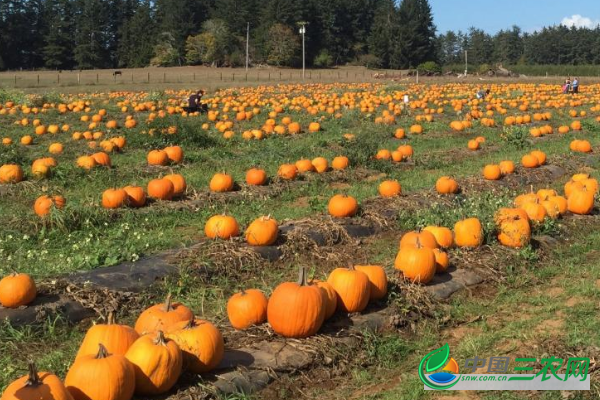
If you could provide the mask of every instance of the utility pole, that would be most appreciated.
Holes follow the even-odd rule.
[[[249,64],[249,42],[250,24],[248,21],[247,25],[247,29],[246,46],[246,73],[248,72]]]
[[[301,21],[303,22],[298,22],[299,27],[300,25],[300,29],[299,31],[302,36],[302,79],[305,79],[305,42],[306,24],[307,26],[308,22]]]
[[[466,50],[464,51],[465,55],[465,77],[467,76],[468,72],[468,51]]]

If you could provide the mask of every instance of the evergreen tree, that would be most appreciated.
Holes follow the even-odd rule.
[[[393,60],[393,57],[396,52],[396,42],[398,35],[399,23],[397,10],[393,0],[382,0],[376,10],[373,24],[368,41],[370,53],[378,58],[380,65],[384,67],[397,67],[398,63]]]
[[[49,28],[47,33],[44,38],[44,45],[43,52],[45,67],[51,69],[69,69],[73,67],[74,63],[72,47],[72,39],[74,36],[74,32],[72,3],[68,0],[47,0],[45,14],[48,22]]]
[[[101,0],[76,0],[75,4],[79,13],[75,18],[76,24],[76,45],[74,49],[74,58],[79,69],[107,68],[111,66],[111,61],[109,51],[109,43],[110,35],[107,9]]]
[[[395,58],[400,67],[415,67],[424,62],[429,61],[435,61],[435,27],[430,6],[428,0],[403,0],[400,5],[399,10],[399,38],[395,51]]]

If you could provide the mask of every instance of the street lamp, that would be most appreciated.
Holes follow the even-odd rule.
[[[305,40],[306,26],[309,22],[297,22],[300,27],[299,32],[302,36],[302,79],[305,79]]]

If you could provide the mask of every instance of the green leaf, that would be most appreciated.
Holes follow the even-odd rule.
[[[436,370],[442,367],[447,361],[449,357],[450,350],[448,344],[445,345],[438,349],[433,351],[426,356],[427,360],[426,365],[426,371],[431,372]]]

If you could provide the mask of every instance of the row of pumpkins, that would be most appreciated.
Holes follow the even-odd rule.
[[[67,374],[63,384],[57,376],[47,372],[37,372],[35,365],[31,364],[29,374],[10,384],[0,400],[129,400],[134,395],[157,395],[169,391],[176,383],[184,370],[198,375],[211,371],[222,361],[224,354],[224,340],[220,331],[210,322],[195,318],[191,310],[181,303],[171,302],[170,294],[164,303],[150,307],[139,316],[133,328],[117,324],[110,318],[107,324],[98,324],[89,329]],[[276,287],[269,299],[260,290],[250,289],[234,294],[227,302],[227,313],[232,327],[242,330],[268,321],[274,332],[286,338],[304,338],[316,334],[325,321],[337,312],[352,313],[363,311],[370,301],[381,300],[387,293],[387,276],[382,266],[370,265],[334,269],[326,281],[308,281],[306,269],[301,267],[298,282],[285,282]],[[32,279],[23,274],[6,278],[0,282],[0,287],[7,286],[6,279],[23,281]]]

